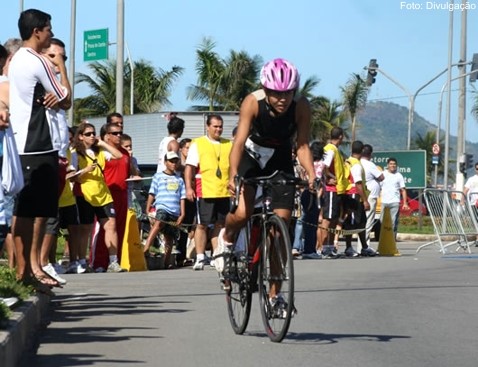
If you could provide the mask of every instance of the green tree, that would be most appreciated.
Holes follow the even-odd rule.
[[[188,87],[188,99],[194,101],[204,101],[208,105],[196,105],[191,108],[194,110],[206,110],[211,111],[238,110],[244,97],[258,87],[257,82],[259,71],[263,60],[258,56],[250,56],[244,51],[238,52],[231,50],[229,56],[225,59],[221,58],[219,54],[214,50],[216,45],[211,38],[204,38],[200,46],[196,51],[196,62],[197,84]]]
[[[345,87],[341,87],[342,96],[344,109],[348,114],[350,118],[352,127],[351,138],[352,141],[355,141],[356,133],[356,118],[357,114],[361,109],[365,107],[367,100],[368,93],[368,89],[365,82],[359,74],[352,74],[350,78],[346,83]]]
[[[92,92],[88,97],[75,99],[75,122],[77,123],[87,116],[103,116],[115,111],[116,107],[116,60],[108,60],[104,62],[94,62],[87,65],[91,73],[76,73],[75,78],[76,84],[86,83]],[[169,100],[173,84],[183,73],[183,68],[175,65],[170,71],[164,71],[161,69],[155,69],[150,62],[141,60],[134,63],[134,111],[137,113],[146,113],[156,111],[163,107],[171,104]],[[125,63],[124,74],[124,105],[123,109],[126,113],[130,113],[130,90],[131,72],[129,63]]]
[[[325,143],[330,138],[330,130],[335,126],[343,127],[346,120],[346,115],[341,108],[343,106],[337,101],[331,101],[326,97],[320,96],[310,98],[312,113],[312,121],[311,134],[313,139],[317,139]],[[343,133],[347,136],[345,129]]]

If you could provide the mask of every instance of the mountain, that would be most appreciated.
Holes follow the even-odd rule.
[[[389,102],[373,102],[367,104],[365,109],[360,112],[357,117],[357,139],[372,145],[376,151],[407,150],[408,118],[408,108]],[[431,123],[415,112],[413,123],[411,129],[411,146],[419,133],[423,138],[428,131],[436,133],[437,126]],[[456,161],[456,152],[457,136],[449,136],[450,154],[450,160]],[[470,153],[474,155],[474,161],[478,161],[478,143],[473,143],[466,141],[466,153]],[[442,128],[440,136],[444,136],[445,132]]]

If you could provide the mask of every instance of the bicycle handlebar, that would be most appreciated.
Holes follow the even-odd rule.
[[[277,170],[270,175],[266,176],[260,176],[248,178],[244,178],[238,175],[234,176],[235,190],[235,194],[233,198],[232,197],[230,212],[234,213],[237,208],[241,191],[242,185],[246,184],[264,186],[294,185],[304,187],[308,187],[310,183],[306,180],[303,180],[299,178],[292,176],[281,179],[274,180],[272,179],[278,175],[280,171]],[[318,182],[316,179],[314,187],[314,191],[318,186]]]

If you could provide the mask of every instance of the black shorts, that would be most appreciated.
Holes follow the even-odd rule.
[[[230,207],[230,198],[197,198],[197,221],[199,224],[206,225],[218,223],[224,223],[226,215],[229,213]]]
[[[334,220],[339,219],[342,212],[343,201],[344,195],[339,195],[335,192],[329,191],[325,191],[323,196],[323,200],[322,213],[324,219],[330,220]]]
[[[354,194],[355,195],[344,195],[344,212],[347,216],[343,226],[344,229],[350,229],[365,228],[366,224],[366,215],[364,207],[358,195]]]
[[[80,224],[93,224],[95,216],[99,219],[111,218],[115,218],[115,212],[113,202],[107,204],[103,206],[98,207],[94,207],[81,196],[76,197]]]
[[[166,223],[171,222],[176,222],[178,218],[178,217],[171,214],[164,210],[160,209],[156,211],[156,217],[155,215],[156,220],[163,222],[165,222],[163,228],[159,231],[162,233],[166,235],[168,235],[172,237],[177,238],[179,233],[179,229],[175,226],[173,226],[169,224]]]
[[[280,171],[288,175],[294,175],[294,171],[292,159],[292,152],[286,149],[276,150],[263,169],[261,168],[256,160],[254,159],[244,150],[238,169],[238,174],[244,178],[248,178],[262,176],[267,176],[272,174],[276,171]],[[271,205],[272,209],[286,209],[293,210],[294,206],[295,191],[295,187],[291,185],[275,185],[270,188],[268,194],[271,198]],[[283,178],[283,174],[278,174],[277,179]]]
[[[20,156],[24,178],[25,186],[18,195],[15,202],[14,213],[15,216],[28,218],[43,217],[56,217],[58,213],[58,188],[59,186],[58,173],[59,168],[57,151],[43,154],[25,155]]]

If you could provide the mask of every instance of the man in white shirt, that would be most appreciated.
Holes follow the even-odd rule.
[[[380,195],[380,183],[384,178],[383,172],[371,161],[373,151],[373,147],[368,144],[364,144],[360,161],[365,172],[366,184],[367,190],[369,191],[368,200],[370,208],[366,213],[367,217],[366,228],[366,241],[369,247],[370,245],[370,233],[374,224],[378,198]]]
[[[404,178],[398,170],[397,159],[392,157],[387,160],[387,170],[384,171],[384,179],[381,184],[382,189],[381,202],[381,220],[383,224],[383,219],[385,208],[389,208],[395,235],[397,234],[400,198],[401,195],[403,202],[402,209],[409,210],[407,194],[405,187]]]
[[[45,286],[59,286],[58,282],[47,276],[40,266],[39,253],[47,218],[56,216],[58,209],[58,151],[60,147],[60,138],[57,127],[47,117],[46,111],[51,108],[56,110],[71,108],[71,90],[63,57],[59,54],[47,58],[59,69],[60,80],[58,80],[46,57],[41,54],[42,50],[49,47],[53,36],[50,15],[39,10],[30,9],[22,12],[18,21],[18,25],[23,45],[12,58],[8,73],[10,84],[10,105],[11,121],[24,173],[25,186],[18,196],[15,205],[12,230],[17,251],[17,278],[28,282],[36,287]]]
[[[166,168],[164,158],[167,152],[172,151],[176,152],[179,156],[179,144],[178,139],[181,137],[184,130],[184,126],[185,122],[172,113],[168,115],[169,121],[167,126],[168,130],[168,136],[163,138],[159,146],[159,150],[157,172],[163,172]]]
[[[476,173],[466,181],[464,188],[464,197],[468,200],[471,207],[475,209],[473,211],[476,215],[478,212],[478,162],[476,162],[474,166]],[[475,240],[475,247],[478,247],[478,234]]]

